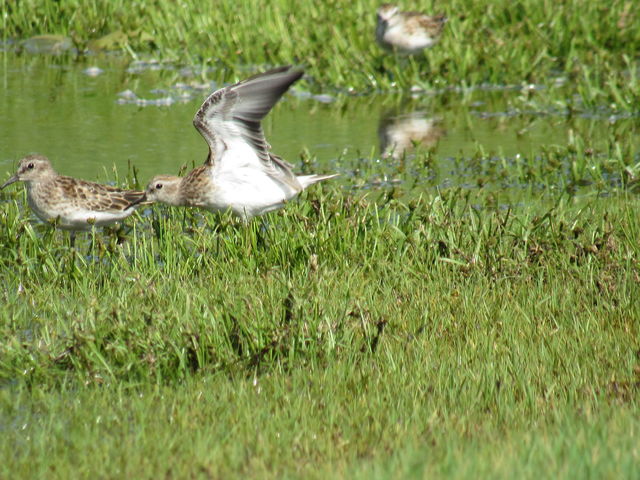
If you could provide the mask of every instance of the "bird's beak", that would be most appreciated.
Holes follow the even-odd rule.
[[[18,175],[15,175],[10,178],[3,184],[0,186],[0,190],[1,190],[10,185],[18,181],[19,180]]]

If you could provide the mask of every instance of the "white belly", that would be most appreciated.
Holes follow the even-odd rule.
[[[58,227],[70,230],[88,230],[95,226],[102,226],[116,222],[124,219],[133,213],[133,209],[129,209],[123,212],[100,212],[79,208],[69,204],[62,203],[53,208],[43,205],[39,205],[29,199],[30,206],[34,212],[42,221],[51,223],[55,222]]]
[[[294,197],[298,192],[279,182],[275,181],[263,171],[248,166],[248,168],[238,168],[225,172],[211,173],[216,178],[212,178],[213,188],[207,193],[204,207],[212,211],[221,211],[232,210],[237,216],[246,219],[263,214],[282,207],[286,201]]]
[[[385,42],[409,53],[415,53],[425,48],[431,47],[435,42],[433,38],[424,30],[418,30],[411,32],[407,31],[402,25],[394,25],[389,27],[385,33],[384,38]]]

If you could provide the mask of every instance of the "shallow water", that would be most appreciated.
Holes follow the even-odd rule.
[[[599,149],[610,133],[638,136],[638,117],[614,118],[606,110],[568,116],[567,112],[551,103],[536,104],[536,97],[562,98],[562,82],[550,82],[551,86],[511,87],[496,86],[468,91],[414,92],[410,94],[380,94],[356,97],[333,91],[310,93],[296,86],[275,108],[262,124],[273,151],[302,169],[301,153],[308,150],[314,162],[306,168],[319,173],[340,172],[342,184],[364,187],[425,178],[430,187],[454,185],[473,186],[491,181],[492,163],[505,165],[527,157],[533,162],[541,147],[566,146],[570,135],[586,138],[590,148]],[[182,165],[198,165],[206,158],[207,146],[191,124],[193,116],[207,94],[219,86],[224,73],[150,62],[136,62],[117,56],[90,57],[76,60],[72,57],[1,52],[0,57],[0,111],[0,180],[12,174],[17,160],[29,152],[46,154],[60,173],[103,182],[112,182],[127,175],[129,162],[137,167],[141,184],[158,173],[177,173]],[[431,150],[428,163],[417,163],[407,169],[403,156],[408,158]],[[498,184],[501,188],[514,185],[509,181]],[[416,188],[424,182],[414,181],[411,188]]]

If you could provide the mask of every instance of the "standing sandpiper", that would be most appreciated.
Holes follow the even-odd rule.
[[[440,37],[447,18],[442,14],[431,16],[418,12],[401,12],[397,6],[392,4],[383,4],[378,9],[377,16],[376,39],[383,48],[406,54],[413,54],[421,52],[425,48],[431,47],[436,44]]]
[[[28,155],[20,160],[16,174],[6,181],[0,188],[3,189],[14,182],[21,181],[26,184],[28,203],[37,216],[45,222],[55,222],[58,227],[71,231],[72,242],[77,230],[88,230],[95,226],[102,226],[122,220],[132,214],[144,199],[146,193],[142,191],[125,190],[61,175],[53,169],[49,160],[41,155]]]
[[[270,152],[260,122],[294,82],[302,76],[303,72],[287,66],[274,69],[216,91],[207,98],[195,115],[193,124],[209,145],[208,157],[204,164],[182,177],[163,175],[154,177],[149,183],[146,192],[148,201],[159,201],[170,205],[199,207],[216,212],[230,210],[237,216],[246,221],[251,218],[280,208],[310,185],[337,175],[295,175],[290,164]]]

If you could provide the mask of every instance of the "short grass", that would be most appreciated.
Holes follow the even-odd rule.
[[[388,195],[350,193],[328,184],[278,213],[244,227],[228,218],[156,207],[147,217],[134,219],[125,243],[119,244],[117,235],[91,234],[73,251],[63,233],[29,223],[20,207],[20,193],[2,209],[2,296],[0,361],[1,463],[4,476],[40,477],[103,476],[228,478],[234,476],[325,478],[328,474],[346,478],[499,475],[535,478],[544,472],[566,478],[577,474],[633,478],[639,460],[637,408],[640,385],[638,200],[622,192],[603,199],[562,195],[512,210],[491,205],[486,191],[453,189],[403,202]]]

